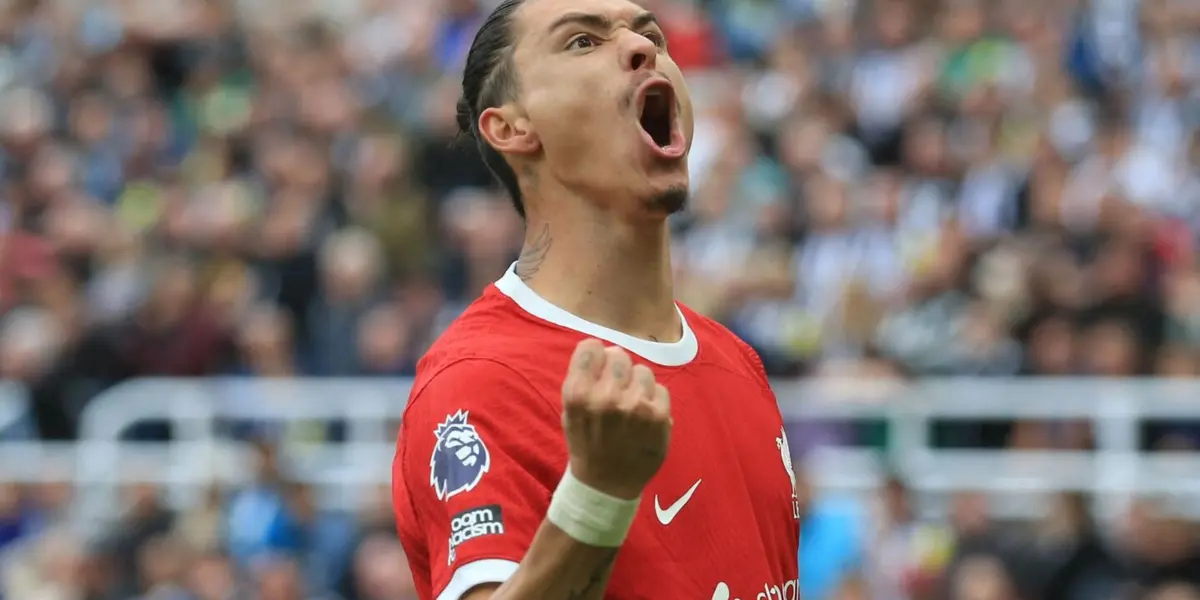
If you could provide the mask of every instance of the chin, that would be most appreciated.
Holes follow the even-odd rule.
[[[690,194],[686,181],[665,187],[652,193],[645,198],[645,207],[649,212],[660,215],[667,216],[683,211],[686,207]]]

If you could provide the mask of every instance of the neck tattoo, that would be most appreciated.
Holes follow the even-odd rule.
[[[545,225],[538,234],[531,239],[522,250],[515,267],[515,273],[521,280],[527,282],[536,274],[544,260],[552,241],[549,226]]]

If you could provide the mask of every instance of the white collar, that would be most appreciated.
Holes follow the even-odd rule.
[[[683,313],[676,304],[684,333],[679,341],[668,343],[654,342],[637,338],[583,319],[549,302],[524,283],[516,273],[514,263],[494,285],[526,312],[545,321],[600,339],[621,347],[649,361],[662,366],[682,366],[694,359],[698,352],[698,342]]]

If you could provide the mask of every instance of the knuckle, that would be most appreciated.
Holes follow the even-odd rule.
[[[589,404],[594,407],[598,411],[608,413],[617,412],[620,407],[619,395],[607,390],[596,390],[589,396]]]
[[[610,400],[620,396],[620,387],[615,378],[607,374],[592,386],[590,393],[595,399],[601,399]]]
[[[629,371],[632,365],[632,361],[630,357],[621,347],[611,346],[605,349],[606,363],[610,366],[616,368],[624,368],[625,371]]]
[[[652,405],[652,413],[656,421],[670,425],[671,415],[669,409],[663,405],[657,404]]]
[[[571,378],[564,383],[563,390],[564,401],[571,403],[581,403],[586,402],[591,393],[591,386],[587,381],[575,378]]]
[[[653,394],[648,391],[647,388],[641,385],[630,385],[624,392],[625,401],[632,404],[640,404],[653,403],[654,399]]]
[[[606,371],[602,379],[608,384],[617,389],[622,389],[627,386],[631,378],[632,366],[627,356],[624,360],[618,359],[610,359],[607,363]]]
[[[656,419],[656,411],[655,407],[652,403],[644,401],[639,401],[630,404],[630,412],[643,420],[652,421]]]
[[[623,392],[620,388],[611,385],[605,387],[604,391],[599,395],[605,405],[619,406],[622,404]]]
[[[595,368],[597,362],[603,361],[604,358],[603,349],[598,340],[592,339],[586,339],[577,344],[574,354],[569,364],[569,370],[574,371],[579,370],[588,371]]]
[[[649,382],[653,382],[656,380],[652,370],[648,366],[641,364],[633,366],[633,375],[638,381]]]

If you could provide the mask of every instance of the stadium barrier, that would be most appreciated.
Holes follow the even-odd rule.
[[[0,381],[0,441],[26,439],[33,436],[33,424],[31,419],[29,402],[26,387],[12,382]]]
[[[1185,381],[1068,379],[925,379],[912,384],[829,379],[774,382],[794,451],[807,446],[806,431],[869,421],[888,422],[890,441],[885,450],[841,445],[819,445],[804,453],[803,463],[821,487],[855,493],[872,489],[887,471],[898,471],[922,497],[922,509],[940,513],[950,493],[977,489],[990,494],[994,511],[1009,517],[1033,517],[1044,510],[1047,494],[1072,490],[1094,493],[1104,514],[1115,514],[1136,494],[1180,500],[1181,511],[1200,515],[1200,502],[1186,501],[1200,495],[1200,453],[1139,451],[1140,428],[1147,420],[1200,421],[1200,386]],[[396,429],[411,383],[401,379],[200,379],[138,379],[114,387],[97,396],[82,413],[80,441],[69,445],[0,437],[0,481],[72,483],[76,491],[76,516],[81,525],[97,524],[119,512],[121,488],[128,483],[151,482],[163,485],[169,502],[181,508],[196,503],[210,485],[235,486],[254,477],[251,449],[223,434],[229,422],[257,422],[291,426],[340,422],[345,430],[340,442],[284,438],[283,453],[289,474],[316,487],[324,506],[355,511],[369,490],[388,483]],[[933,420],[1086,420],[1097,438],[1095,451],[952,450],[935,448],[930,435]],[[0,432],[23,421],[24,391],[17,385],[0,386]],[[172,442],[125,442],[122,434],[145,422],[169,422],[175,435]]]

